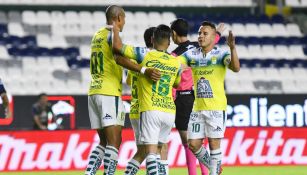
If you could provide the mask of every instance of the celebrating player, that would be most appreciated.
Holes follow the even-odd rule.
[[[121,57],[114,56],[112,52],[112,33],[109,27],[103,27],[97,31],[93,37],[91,44],[91,58],[90,63],[91,81],[88,100],[89,115],[92,129],[96,129],[100,139],[100,143],[91,153],[89,157],[89,162],[85,174],[96,174],[97,169],[99,168],[103,159],[104,163],[104,175],[112,175],[115,173],[118,157],[118,151],[121,141],[121,135],[122,127],[124,124],[125,116],[123,104],[121,98],[122,86],[121,82],[122,76],[122,69],[121,65],[134,71],[140,72],[141,66],[132,62],[128,59]],[[114,25],[122,31],[125,21],[125,13],[122,7],[112,5],[107,8],[106,13],[107,25]],[[154,80],[159,80],[159,73],[152,69],[148,69],[144,72]]]
[[[230,53],[215,46],[216,26],[209,22],[203,22],[200,27],[198,33],[198,38],[199,48],[193,48],[181,55],[183,62],[192,68],[195,93],[195,100],[192,113],[191,113],[188,126],[188,141],[189,147],[201,163],[202,163],[208,167],[210,171],[210,175],[216,175],[221,173],[222,154],[220,148],[220,144],[221,140],[224,136],[225,128],[226,114],[225,112],[227,104],[224,88],[224,80],[227,67],[237,73],[240,69],[240,65],[235,46],[234,36],[230,30],[229,35],[227,39],[227,43],[230,49]],[[203,145],[203,139],[208,138],[210,150],[210,154]]]
[[[157,68],[161,73],[161,79],[155,83],[142,75],[139,76],[138,85],[139,109],[141,113],[140,124],[140,140],[145,144],[146,158],[146,164],[147,174],[158,175],[158,167],[157,156],[158,144],[167,143],[170,132],[175,119],[175,106],[173,101],[171,88],[180,82],[180,62],[174,57],[166,53],[166,51],[170,43],[170,38],[171,32],[169,27],[165,25],[159,25],[155,30],[153,36],[153,44],[154,50],[149,50],[148,48],[134,47],[122,44],[119,34],[118,29],[113,28],[113,47],[115,51],[119,52],[124,56],[135,60],[143,66]],[[165,174],[165,172],[159,172],[160,173]]]
[[[197,175],[196,168],[196,159],[194,155],[188,147],[187,142],[187,131],[190,115],[192,111],[194,101],[193,80],[192,76],[192,72],[190,67],[182,72],[181,79],[179,86],[175,91],[176,118],[175,121],[176,128],[179,132],[185,151],[187,165],[188,167],[189,175]],[[172,37],[173,42],[179,46],[173,51],[172,50],[172,55],[177,56],[181,55],[189,49],[194,47],[198,47],[198,42],[193,42],[189,41],[187,37],[188,31],[189,26],[187,21],[180,18],[175,20],[171,23]],[[216,36],[215,40],[216,44],[220,38],[221,33],[225,30],[223,22],[218,27]],[[200,164],[202,175],[207,175],[208,171],[203,164]]]

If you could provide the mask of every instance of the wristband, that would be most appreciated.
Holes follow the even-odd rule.
[[[142,67],[140,71],[141,74],[145,74],[145,72],[147,68],[146,67]]]

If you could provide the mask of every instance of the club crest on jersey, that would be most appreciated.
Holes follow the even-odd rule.
[[[213,98],[213,93],[212,89],[208,80],[203,77],[201,77],[197,82],[197,98]]]
[[[199,66],[207,66],[208,60],[206,58],[203,58],[199,59]]]

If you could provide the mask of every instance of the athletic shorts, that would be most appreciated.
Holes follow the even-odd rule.
[[[144,111],[146,112],[141,112],[140,123],[140,141],[144,143],[145,144],[160,144],[167,143],[172,127],[174,124],[175,118],[175,114],[168,113],[160,111]]]
[[[226,127],[225,125],[226,117],[227,117],[225,111],[196,111],[198,112],[193,111],[191,114],[188,127],[188,139],[199,139],[208,137],[209,138],[223,138]]]
[[[119,125],[124,126],[125,118],[124,106],[122,101],[120,97],[116,96],[96,95],[92,95],[88,97],[88,104],[89,116],[91,124],[91,128],[94,129],[101,129],[105,127],[115,125]]]
[[[192,111],[194,101],[195,97],[194,96],[193,91],[190,91],[193,93],[185,94],[179,94],[177,91],[177,96],[175,102],[176,108],[176,112],[175,125],[177,130],[182,131],[187,131],[190,115]]]
[[[130,119],[131,125],[133,129],[135,138],[136,145],[143,145],[145,144],[141,141],[140,140],[140,119]]]

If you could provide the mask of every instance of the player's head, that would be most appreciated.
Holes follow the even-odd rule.
[[[123,8],[119,6],[115,5],[113,5],[109,6],[106,10],[106,17],[107,23],[108,25],[112,25],[114,22],[120,29],[120,31],[122,31],[125,23],[125,12]]]
[[[172,38],[175,44],[179,44],[180,43],[179,38],[182,37],[187,37],[188,31],[189,26],[187,21],[181,18],[179,18],[177,19],[172,22],[171,21],[171,25],[170,27],[172,31]]]
[[[166,50],[170,44],[171,30],[167,25],[161,24],[155,28],[153,35],[153,45],[156,50],[158,46],[161,50],[163,48],[165,50]]]
[[[156,27],[150,27],[146,29],[144,33],[144,40],[147,48],[153,48],[153,45],[152,40],[154,31]]]
[[[48,98],[46,93],[40,93],[38,96],[38,102],[42,105],[47,105],[48,103]]]
[[[205,22],[202,22],[200,27],[198,31],[198,38],[199,46],[203,48],[206,48],[214,45],[215,44],[214,40],[215,41],[216,32],[216,28],[214,24],[208,21],[203,21]]]

